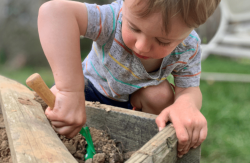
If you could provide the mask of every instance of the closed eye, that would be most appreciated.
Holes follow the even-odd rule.
[[[140,30],[136,28],[134,28],[128,21],[128,27],[133,31],[137,33],[141,31]]]
[[[129,28],[133,31],[138,33],[139,32],[141,31],[138,29],[132,28],[134,27],[129,26]]]
[[[156,38],[157,43],[161,46],[167,46],[171,44],[171,42],[165,43],[162,42],[157,39]]]

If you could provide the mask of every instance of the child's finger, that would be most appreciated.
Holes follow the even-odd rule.
[[[72,127],[73,126],[64,126],[62,127],[54,127],[55,131],[59,134],[63,135],[67,135],[74,130]]]
[[[55,112],[55,109],[52,110],[49,106],[45,111],[45,114],[50,121],[61,121],[61,119],[59,119],[58,113]]]
[[[163,110],[157,117],[155,120],[156,123],[159,129],[160,132],[166,125],[166,124],[169,120],[168,116],[169,118],[169,111],[167,110]]]
[[[183,150],[184,154],[185,154],[189,151],[192,139],[193,135],[193,128],[190,129],[186,128],[188,135],[188,140],[186,144],[186,145]]]
[[[60,128],[64,126],[65,126],[69,125],[64,122],[60,121],[51,121],[51,125],[55,126],[56,128]]]
[[[64,135],[68,138],[72,138],[79,133],[82,127],[77,127],[79,128],[75,128],[75,130],[74,130],[68,134],[66,135]]]
[[[53,110],[48,106],[45,111],[45,114],[48,119],[50,119],[50,115]]]
[[[193,133],[192,136],[193,134],[191,141],[189,148],[190,148],[194,147],[195,143],[196,145],[199,140],[200,134],[201,129],[194,129]]]
[[[198,142],[199,138],[200,130],[194,130],[192,131],[191,129],[192,133],[192,134],[189,135],[190,140],[188,144],[184,149],[183,151],[179,152],[178,151],[178,155],[183,155],[187,153],[188,153],[188,152],[194,145],[195,144]],[[197,137],[198,135],[198,139]]]
[[[68,138],[73,138],[75,136],[81,131],[82,127],[82,126],[78,127],[73,129],[75,130],[72,130],[72,132],[69,132],[69,134],[64,135]]]
[[[199,139],[196,144],[194,144],[193,148],[196,148],[201,145],[202,142],[206,139],[207,133],[207,126],[203,127],[205,128],[202,128],[199,134],[200,134],[199,137]]]
[[[176,124],[176,123],[177,122],[173,123],[174,125],[175,130],[176,128],[176,133],[178,140],[178,148],[177,146],[178,152],[180,152],[184,151],[184,149],[188,146],[189,142],[189,135],[187,130],[184,126],[180,124]]]
[[[58,134],[66,136],[68,138],[73,138],[78,132],[79,134],[79,130],[80,131],[82,127],[79,127],[75,128],[71,126],[63,126],[65,127],[60,127],[58,128],[54,127],[55,130]]]

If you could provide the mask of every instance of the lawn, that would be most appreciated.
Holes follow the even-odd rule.
[[[250,89],[249,84],[233,83],[229,83],[223,82],[219,83],[215,83],[212,85],[208,85],[206,82],[202,81],[201,86],[201,90],[203,94],[203,103],[202,112],[206,118],[208,122],[208,135],[206,140],[202,146],[202,163],[220,163],[225,162],[227,163],[250,162],[250,157],[249,153],[250,145],[250,124],[250,107],[249,109],[250,103],[249,96],[250,98]]]
[[[211,82],[201,81],[200,87],[203,94],[203,104],[202,111],[208,122],[208,137],[202,145],[202,156],[201,163],[220,163],[225,162],[227,163],[250,162],[250,157],[249,153],[250,145],[250,107],[250,87],[249,83],[216,82],[212,83]],[[250,60],[244,59],[238,60],[234,60],[226,58],[213,56],[209,56],[206,60],[202,62],[202,72],[217,72],[250,74]],[[24,68],[20,70],[12,71],[0,66],[0,74],[7,77],[18,81],[23,84],[25,84],[25,80],[32,74],[36,72],[40,73],[43,78],[49,87],[54,83],[51,71],[49,68]]]
[[[7,69],[9,68],[0,65],[0,75],[4,76],[17,81],[21,83],[22,84],[27,86],[25,82],[28,77],[34,73],[39,73],[44,80],[48,87],[51,87],[54,83],[53,75],[51,70],[49,69],[51,68],[37,68],[25,67],[21,69],[15,70]]]
[[[249,153],[250,145],[250,117],[250,87],[249,83],[216,82],[212,84],[207,84],[210,82],[202,81],[200,86],[203,94],[203,102],[202,111],[208,122],[208,137],[202,145],[202,156],[201,163],[220,163],[224,162],[229,163],[245,163],[250,162],[250,157]],[[250,74],[250,60],[246,59],[240,59],[234,60],[227,58],[211,56],[202,63],[202,71],[205,72],[239,73]]]

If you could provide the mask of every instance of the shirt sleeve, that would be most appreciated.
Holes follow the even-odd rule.
[[[84,37],[91,39],[101,46],[105,44],[108,40],[114,38],[117,18],[118,18],[120,10],[122,5],[122,1],[118,0],[110,4],[104,5],[91,4],[85,3],[87,8],[88,16],[88,24],[86,33]]]
[[[189,37],[191,37],[192,38],[188,40],[192,43],[189,44],[192,44],[192,48],[187,50],[187,53],[190,55],[186,55],[186,63],[179,67],[176,67],[172,73],[172,74],[174,77],[175,85],[178,87],[186,88],[189,87],[196,87],[200,85],[201,64],[201,52],[200,41],[199,36],[195,33],[192,32]]]

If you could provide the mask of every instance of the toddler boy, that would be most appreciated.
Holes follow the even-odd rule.
[[[85,99],[89,101],[98,101],[102,103],[137,110],[158,115],[156,122],[160,130],[165,126],[167,121],[171,121],[175,128],[178,141],[178,156],[182,157],[191,148],[196,148],[205,140],[207,133],[207,123],[200,111],[202,103],[202,97],[199,87],[201,68],[200,63],[201,57],[200,40],[194,29],[205,22],[218,5],[220,0],[118,0],[108,5],[99,6],[95,4],[91,4],[60,0],[56,0],[45,3],[39,10],[38,27],[42,47],[52,69],[56,85],[50,89],[56,96],[55,109],[47,108],[45,113],[59,134],[72,137],[78,133],[86,121],[85,108]],[[79,35],[93,40],[92,49],[82,64],[81,64]],[[174,77],[175,85],[174,92],[166,79],[171,73]]]

